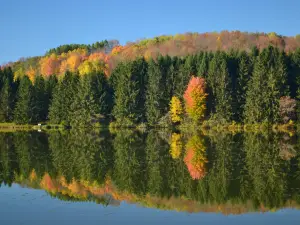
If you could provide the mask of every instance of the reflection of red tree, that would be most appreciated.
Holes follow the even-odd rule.
[[[195,180],[204,178],[206,174],[206,170],[205,165],[207,161],[205,153],[206,150],[202,139],[201,139],[197,136],[193,136],[189,141],[187,145],[186,154],[184,160],[185,163],[189,171],[191,177]]]
[[[57,191],[56,185],[54,183],[52,179],[48,173],[46,173],[43,177],[40,183],[41,187],[42,187],[46,190],[51,191]]]

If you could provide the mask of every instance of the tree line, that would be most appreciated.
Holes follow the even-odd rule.
[[[85,75],[80,75],[76,72],[66,72],[64,76],[59,78],[54,74],[46,78],[42,76],[36,76],[33,82],[25,75],[14,79],[12,70],[8,67],[0,69],[0,122],[33,123],[48,120],[56,124],[64,124],[74,126],[89,126],[102,120],[116,121],[118,125],[129,126],[144,123],[154,126],[168,124],[171,119],[170,112],[170,104],[174,97],[186,108],[187,101],[201,101],[205,108],[202,112],[201,120],[208,119],[222,123],[229,123],[233,121],[241,123],[283,123],[297,119],[297,106],[300,95],[300,49],[288,54],[274,47],[270,46],[260,51],[254,47],[251,52],[239,51],[233,51],[202,52],[184,57],[159,56],[155,59],[146,60],[142,57],[129,61],[121,61],[108,77],[101,71],[95,71]],[[195,90],[196,86],[189,89],[189,83],[197,84],[206,88],[197,91],[206,97],[189,95],[186,90]],[[186,114],[195,117],[194,108],[190,106]],[[195,78],[199,79],[191,82]]]

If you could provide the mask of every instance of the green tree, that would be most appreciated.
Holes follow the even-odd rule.
[[[211,62],[210,60],[207,80],[210,91],[208,91],[208,97],[209,95],[208,101],[209,101],[208,105],[208,109],[210,109],[213,113],[214,118],[221,122],[227,122],[231,121],[233,112],[232,105],[232,89],[231,78],[228,71],[227,63],[227,59],[225,54],[221,52],[216,52]]]
[[[237,104],[236,112],[238,121],[243,121],[243,117],[246,99],[246,95],[248,87],[248,81],[250,80],[251,74],[251,63],[249,58],[246,52],[242,52],[239,57],[238,69],[237,74],[236,96]]]
[[[34,122],[37,122],[44,121],[47,119],[49,107],[49,99],[47,95],[46,88],[46,84],[44,78],[41,76],[36,76],[35,79],[33,90],[33,95],[31,107],[32,108],[33,118],[32,118]]]
[[[78,93],[79,77],[77,74],[73,74],[67,71],[62,80],[59,84],[57,84],[55,88],[51,105],[49,109],[49,117],[51,122],[54,123],[58,124],[60,123],[64,123],[68,125],[70,123],[70,119],[69,115],[71,111],[71,106],[75,99]]]
[[[78,88],[78,92],[74,101],[71,106],[71,110],[70,115],[71,126],[78,127],[88,127],[93,125],[97,111],[97,107],[96,103],[95,98],[96,93],[95,92],[97,88],[93,78],[95,77],[91,74],[88,74],[81,78],[80,83]]]
[[[12,83],[9,78],[6,78],[4,82],[4,84],[1,90],[0,97],[0,121],[3,122],[8,122],[12,121],[13,117],[13,97]]]
[[[279,113],[279,101],[281,96],[288,94],[287,87],[287,79],[286,66],[285,55],[277,49],[273,47],[268,48],[263,50],[256,61],[254,67],[253,74],[249,82],[248,89],[246,94],[245,115],[245,120],[247,123],[264,122],[272,123],[274,122],[278,122],[280,118]]]
[[[144,59],[138,59],[132,62],[120,63],[116,69],[115,69],[113,77],[119,78],[112,81],[114,89],[114,93],[115,103],[113,110],[113,114],[116,119],[119,123],[130,125],[136,123],[145,121],[145,107],[144,103],[146,98],[145,93],[146,92],[145,88],[147,69],[146,63]]]
[[[147,120],[150,125],[154,125],[158,123],[159,119],[166,113],[166,106],[167,106],[164,101],[164,92],[166,91],[165,86],[166,85],[165,80],[163,76],[163,73],[160,68],[160,65],[157,63],[152,59],[151,59],[148,64],[148,77],[146,99],[146,112]]]
[[[20,81],[20,84],[18,88],[16,104],[14,111],[14,120],[16,123],[23,124],[29,123],[33,122],[33,112],[31,107],[32,105],[33,88],[32,84],[30,80],[27,76],[23,76]]]

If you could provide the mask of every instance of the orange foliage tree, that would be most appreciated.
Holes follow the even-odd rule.
[[[44,57],[40,59],[40,70],[41,74],[45,76],[49,76],[54,74],[58,74],[59,72],[60,63],[60,59],[54,54],[52,54],[52,55]]]
[[[194,137],[190,138],[186,146],[186,153],[184,159],[184,161],[187,167],[191,177],[195,180],[198,179],[203,179],[206,174],[206,170],[205,165],[207,162],[206,154],[206,150],[204,142],[204,140],[198,136],[192,136]]]
[[[112,50],[111,54],[113,55],[117,55],[123,48],[122,46],[118,45],[119,46],[115,46]]]
[[[206,110],[206,99],[208,94],[206,92],[206,83],[204,78],[196,77],[193,76],[190,80],[187,88],[184,94],[185,105],[186,113],[187,113],[189,117],[195,121],[199,121],[200,119],[204,118]]]

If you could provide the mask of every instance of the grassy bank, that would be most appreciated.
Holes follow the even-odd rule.
[[[276,133],[279,132],[293,134],[300,131],[300,126],[295,124],[292,121],[286,124],[268,124],[264,123],[258,124],[237,124],[239,123],[224,124],[218,123],[214,121],[204,121],[200,124],[189,123],[189,122],[177,125],[161,126],[149,126],[148,124],[144,123],[136,125],[130,124],[130,126],[126,125],[119,124],[113,123],[100,125],[98,122],[95,126],[89,127],[89,129],[108,129],[112,132],[116,132],[121,129],[127,129],[138,130],[144,132],[151,129],[178,130],[186,133],[197,131],[201,131],[206,134],[209,131],[229,133],[254,132],[262,132],[271,131]],[[43,123],[42,125],[26,124],[4,123],[0,123],[0,132],[19,131],[39,130],[48,131],[56,130],[77,129],[84,129],[81,127],[73,127],[67,126],[60,124],[51,124]]]
[[[0,132],[8,132],[12,131],[10,132],[17,131],[26,131],[31,130],[33,129],[33,125],[28,124],[24,124],[20,125],[22,124],[8,123],[0,123]]]

